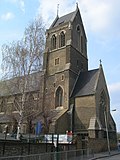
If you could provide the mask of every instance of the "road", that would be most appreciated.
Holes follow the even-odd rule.
[[[115,155],[108,157],[104,158],[100,159],[102,158],[96,160],[120,160],[120,154],[117,155]]]

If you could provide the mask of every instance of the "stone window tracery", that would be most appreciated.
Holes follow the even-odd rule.
[[[60,40],[59,38],[60,42],[60,47],[66,46],[65,45],[65,33],[62,31],[60,34]]]
[[[105,91],[103,91],[100,96],[100,102],[99,113],[99,117],[102,125],[105,129],[105,118],[104,114],[106,111],[107,101],[106,100],[106,96],[104,92]]]
[[[55,34],[54,34],[51,39],[51,47],[52,49],[56,49],[56,38]]]

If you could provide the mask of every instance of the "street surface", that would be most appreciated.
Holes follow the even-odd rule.
[[[120,160],[120,154],[116,155],[114,155],[109,157],[97,159],[98,160]]]

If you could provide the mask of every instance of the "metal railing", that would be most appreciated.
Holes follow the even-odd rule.
[[[40,154],[36,154],[21,156],[14,156],[4,157],[0,157],[0,160],[9,160],[7,159],[12,160],[86,160],[90,158],[93,158],[94,156],[94,154],[92,150],[88,149],[83,149],[79,150],[73,150],[67,151],[57,152],[53,152]]]

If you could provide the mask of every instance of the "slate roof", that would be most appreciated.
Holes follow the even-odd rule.
[[[3,96],[7,96],[21,93],[22,87],[23,86],[22,81],[22,77],[19,78],[17,77],[15,78],[13,78],[8,80],[0,81],[0,97]],[[40,72],[36,72],[29,75],[28,78],[28,84],[26,92],[35,91],[39,90],[41,85],[42,85],[43,79],[43,73],[41,70]]]
[[[75,17],[77,12],[79,12],[79,8],[77,7],[75,11],[65,15],[61,17],[60,18],[57,14],[57,16],[50,27],[51,28],[56,27],[64,23],[72,21],[71,22],[73,21]]]
[[[75,16],[76,12],[77,11],[72,12],[59,18],[58,16],[53,23],[50,28],[55,27],[59,25],[70,21],[70,19],[71,21],[74,16]]]
[[[73,22],[74,19],[77,13],[81,14],[80,13],[78,6],[75,11],[65,15],[61,17],[60,18],[57,14],[57,16],[53,22],[49,29],[51,29],[58,26],[69,22]],[[84,27],[82,24],[84,34],[85,34],[86,39],[87,39],[84,28]],[[79,23],[83,24],[82,19],[80,14],[80,16],[81,21],[80,19],[81,22]]]
[[[78,97],[82,96],[95,94],[96,85],[98,77],[99,71],[99,69],[94,69],[96,70],[84,71],[86,72],[81,72],[79,76],[76,84],[73,91],[72,96],[73,97]]]

